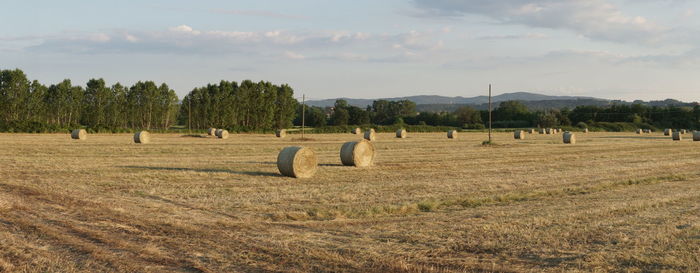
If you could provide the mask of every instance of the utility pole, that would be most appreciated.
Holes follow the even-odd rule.
[[[188,98],[188,126],[189,134],[192,134],[191,127],[191,98]]]
[[[492,93],[491,89],[491,84],[489,84],[489,124],[489,144],[493,143],[492,142],[492,96],[491,98]]]
[[[302,141],[306,138],[304,138],[305,124],[305,94],[303,94],[302,99],[302,139],[301,137]]]

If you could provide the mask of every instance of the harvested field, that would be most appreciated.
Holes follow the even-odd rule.
[[[480,146],[486,133],[460,133],[459,139],[447,139],[444,133],[412,133],[409,139],[397,139],[394,132],[378,134],[375,144],[377,154],[373,168],[342,167],[338,153],[342,144],[363,137],[350,134],[312,135],[313,141],[297,142],[267,134],[235,135],[225,140],[209,138],[185,138],[175,134],[153,134],[157,141],[148,145],[133,144],[133,134],[92,134],[85,141],[73,141],[65,134],[0,134],[0,272],[260,272],[279,271],[302,272],[488,272],[685,271],[700,271],[700,143],[687,139],[675,142],[661,133],[640,136],[633,133],[599,133],[577,134],[577,145],[562,145],[561,135],[530,135],[524,140],[515,140],[512,133],[495,133],[493,146]],[[318,156],[319,169],[313,178],[302,180],[280,176],[276,164],[278,152],[285,146],[311,147]]]

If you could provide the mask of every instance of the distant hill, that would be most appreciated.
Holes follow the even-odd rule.
[[[636,100],[632,102],[617,100],[611,100],[598,98],[577,96],[554,96],[525,92],[517,92],[498,95],[493,97],[493,107],[497,108],[500,102],[514,100],[520,101],[524,104],[531,110],[542,110],[549,109],[574,108],[578,106],[606,106],[614,104],[642,104],[650,106],[679,106],[692,107],[698,103],[689,103],[671,99],[660,101],[646,101]],[[390,101],[407,100],[414,101],[417,105],[417,111],[424,112],[442,112],[446,111],[451,112],[462,106],[469,106],[480,110],[484,110],[488,109],[488,96],[479,96],[467,98],[459,96],[455,97],[440,96],[434,95],[420,95],[414,96],[374,99],[362,99],[340,98],[345,100],[351,105],[364,108],[372,103],[376,100],[386,100]],[[306,101],[310,105],[324,107],[333,106],[337,99]]]
[[[418,105],[478,105],[488,103],[488,96],[464,97],[459,96],[455,97],[440,96],[434,95],[421,95],[417,96],[413,96],[375,99],[363,99],[343,98],[309,101],[307,102],[309,105],[323,107],[333,106],[337,99],[344,99],[351,105],[361,107],[365,107],[372,104],[376,100],[386,100],[390,101],[409,100],[414,102]],[[533,101],[572,100],[585,99],[595,101],[608,102],[608,100],[589,97],[567,96],[552,96],[526,92],[517,92],[515,93],[509,93],[493,96],[492,101],[495,103],[512,100],[527,101]]]
[[[578,106],[607,106],[612,104],[612,102],[598,99],[582,99],[568,99],[529,101],[520,101],[531,110],[538,110],[555,109],[568,108],[572,109]],[[488,103],[483,103],[481,104],[423,104],[417,105],[416,110],[420,112],[452,112],[463,106],[468,106],[480,110],[488,110]],[[497,108],[500,102],[493,104],[493,109]]]

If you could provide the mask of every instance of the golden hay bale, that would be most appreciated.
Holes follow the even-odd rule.
[[[583,133],[589,133],[589,129],[588,128],[584,128]]]
[[[357,134],[358,135],[362,133],[360,132],[362,132],[360,128],[357,128],[353,129],[351,133],[353,134]]]
[[[447,134],[447,137],[450,139],[456,139],[458,134],[457,130],[449,130]]]
[[[140,131],[134,134],[134,142],[140,144],[146,144],[150,142],[150,133],[147,131]]]
[[[563,135],[563,142],[566,144],[576,144],[576,139],[575,134],[572,133],[567,131]]]
[[[687,130],[685,129],[680,130],[681,132],[681,134],[687,134]]]
[[[341,161],[343,165],[347,166],[366,167],[371,166],[375,157],[375,147],[370,141],[363,139],[363,140],[351,142],[344,143],[341,147],[340,154]]]
[[[229,132],[226,130],[221,129],[217,130],[217,137],[221,139],[227,139],[229,136]]]
[[[539,130],[539,134],[546,134],[546,132],[545,128],[540,128]]]
[[[407,132],[406,130],[402,128],[403,129],[398,129],[396,132],[396,138],[402,138],[402,139],[407,137]]]
[[[667,136],[671,136],[673,130],[671,129],[665,129],[664,131],[664,135]]]
[[[364,139],[371,141],[375,141],[376,139],[376,133],[374,129],[372,128],[368,129],[370,130],[365,131],[364,135]]]
[[[208,131],[207,130],[209,136],[216,136],[216,133],[217,129],[215,128],[209,128]]]
[[[76,129],[72,131],[71,136],[72,139],[81,140],[85,140],[87,136],[87,134],[86,130],[82,129]]]
[[[535,133],[535,129],[529,129],[528,132],[528,134],[534,134]]]
[[[682,133],[679,131],[675,131],[674,133],[673,131],[672,139],[675,141],[681,141],[682,139]]]
[[[308,148],[294,146],[287,147],[280,151],[277,160],[277,166],[281,174],[285,176],[297,178],[310,178],[316,173],[317,167],[317,157],[314,151]]]
[[[516,130],[514,133],[514,138],[517,139],[521,139],[519,140],[525,139],[525,132],[521,130]]]
[[[284,138],[286,135],[286,130],[284,129],[277,129],[275,133],[276,137],[280,138]]]
[[[643,130],[641,129],[637,129],[636,132],[636,134],[642,134]]]
[[[693,134],[693,141],[700,141],[700,131],[694,131]]]
[[[546,128],[546,134],[554,134],[554,129],[550,128]]]

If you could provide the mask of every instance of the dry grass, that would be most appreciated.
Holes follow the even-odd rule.
[[[275,161],[280,148],[300,144],[292,139],[280,139],[270,135],[233,135],[227,140],[155,134],[156,142],[145,146],[133,144],[131,135],[93,135],[81,142],[71,141],[67,135],[0,134],[0,272],[339,272],[418,272],[625,271],[629,272],[700,271],[700,144],[687,140],[674,142],[658,133],[651,135],[591,133],[578,136],[578,145],[563,145],[559,135],[531,135],[525,140],[514,140],[511,132],[495,134],[496,146],[481,146],[486,134],[462,133],[459,139],[448,140],[443,133],[428,134],[412,133],[409,139],[396,139],[390,133],[378,135],[376,166],[364,169],[341,166],[338,152],[342,143],[361,138],[353,134],[313,135],[314,140],[302,144],[317,151],[320,167],[314,179],[300,180],[279,176]]]

